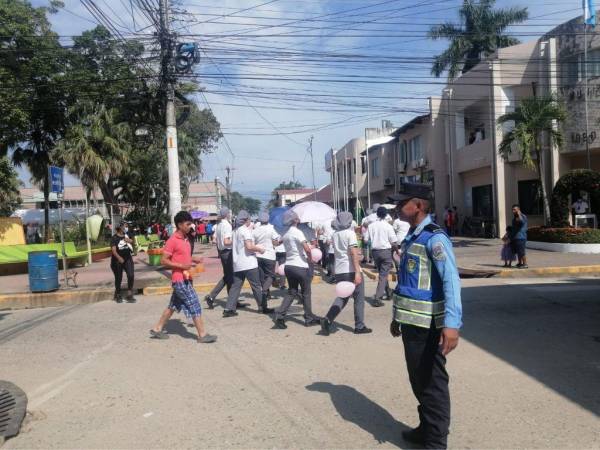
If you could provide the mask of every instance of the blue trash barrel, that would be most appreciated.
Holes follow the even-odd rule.
[[[31,292],[47,292],[59,289],[58,266],[58,259],[56,251],[33,251],[28,254],[29,285]]]

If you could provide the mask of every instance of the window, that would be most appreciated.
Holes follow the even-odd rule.
[[[356,174],[356,158],[353,158],[352,161],[352,173],[355,174]]]
[[[494,216],[493,211],[493,206],[492,185],[486,185],[482,186],[472,187],[473,215],[475,217],[481,217],[490,218]]]
[[[409,160],[411,161],[415,161],[421,159],[421,136],[416,136],[408,142],[408,148]]]
[[[402,141],[399,146],[399,161],[402,165],[406,164],[407,160],[407,141]]]
[[[363,155],[361,155],[361,173],[364,174],[367,172],[366,163],[366,157]]]
[[[374,178],[378,178],[380,175],[380,159],[381,158],[377,157],[371,160],[371,176]]]
[[[527,215],[543,215],[543,205],[541,192],[541,188],[539,180],[524,180],[518,182],[518,202],[523,213]]]

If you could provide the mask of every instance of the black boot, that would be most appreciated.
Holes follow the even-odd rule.
[[[407,430],[402,432],[402,438],[406,441],[423,445],[425,442],[425,438],[423,430],[421,426],[413,429]]]
[[[263,314],[270,314],[274,312],[274,309],[268,307],[267,295],[265,294],[263,294],[262,302],[261,303],[261,307],[259,308],[259,312]]]

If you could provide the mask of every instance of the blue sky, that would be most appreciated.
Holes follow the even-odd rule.
[[[217,2],[206,0],[181,0],[176,2],[173,28],[180,34],[179,41],[197,41],[202,48],[202,60],[196,71],[206,91],[195,98],[200,106],[210,105],[221,124],[225,137],[214,154],[204,157],[203,179],[212,180],[216,176],[224,178],[225,166],[234,166],[234,189],[265,201],[273,187],[282,181],[291,179],[294,165],[296,179],[308,186],[312,185],[310,159],[306,150],[312,135],[317,187],[328,183],[328,175],[324,170],[324,154],[331,148],[337,148],[354,137],[363,136],[365,127],[378,127],[384,118],[399,126],[427,109],[427,97],[441,93],[443,79],[434,80],[429,73],[430,58],[444,49],[446,43],[427,40],[425,35],[431,24],[456,19],[461,0],[330,0],[228,0]],[[531,0],[527,2],[499,1],[497,7],[528,6],[530,15],[528,23],[510,29],[522,41],[532,40],[559,24],[582,13],[580,1]],[[54,28],[68,44],[69,37],[95,26],[96,22],[79,0],[65,0],[65,9],[50,18]],[[136,10],[131,13],[129,0],[95,0],[96,4],[126,36],[138,29],[142,35],[149,32],[149,20]],[[37,0],[32,3],[37,6],[47,2]]]

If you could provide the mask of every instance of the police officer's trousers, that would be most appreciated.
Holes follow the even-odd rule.
[[[289,287],[280,306],[275,312],[275,319],[283,319],[292,303],[294,298],[302,298],[304,310],[304,317],[306,320],[313,319],[316,317],[312,312],[311,299],[311,283],[312,277],[309,268],[305,268],[292,266],[286,264],[285,269],[285,273]],[[301,289],[302,295],[299,294],[298,289]]]
[[[270,288],[273,282],[275,275],[275,265],[276,261],[264,258],[257,257],[260,275],[260,280],[262,287],[263,294],[266,294]]]
[[[233,282],[233,257],[231,249],[225,249],[218,252],[221,262],[223,270],[223,276],[215,286],[212,290],[209,295],[213,299],[217,297],[223,288],[226,287],[228,294],[230,290]]]
[[[379,276],[375,297],[376,299],[381,300],[389,291],[389,286],[388,275],[393,266],[392,249],[373,249],[372,252],[375,267],[378,272]]]
[[[235,311],[236,309],[239,297],[244,281],[247,279],[250,285],[259,310],[262,306],[263,295],[262,288],[260,281],[260,275],[258,267],[248,270],[234,272],[233,277],[233,283],[228,295],[228,299],[226,304],[225,309],[229,311]]]
[[[425,448],[446,448],[450,421],[450,401],[448,384],[449,378],[445,368],[446,359],[439,350],[440,330],[433,327],[429,329],[403,324],[401,328],[406,362],[410,381],[413,392],[419,403],[418,410],[420,422],[419,428],[425,438]]]
[[[354,311],[355,329],[361,329],[365,327],[364,318],[364,305],[365,301],[364,292],[364,278],[361,283],[355,287],[354,293],[350,296],[354,299]],[[337,297],[327,313],[326,316],[329,322],[333,323],[336,318],[346,305],[350,297],[343,298]],[[352,273],[336,274],[335,279],[336,283],[343,281],[347,281],[354,282],[355,274],[353,271]]]

